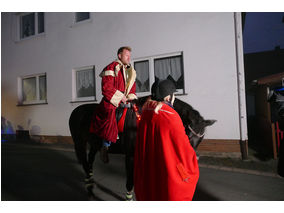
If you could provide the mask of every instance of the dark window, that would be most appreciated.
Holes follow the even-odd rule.
[[[21,39],[32,36],[38,34],[45,32],[44,31],[44,14],[43,12],[39,12],[37,13],[30,13],[25,15],[21,15],[20,18],[20,39]],[[36,21],[37,19],[37,23]]]
[[[84,21],[85,20],[90,19],[90,13],[88,12],[76,12],[76,22]]]
[[[150,91],[149,84],[149,61],[147,60],[143,61],[140,61],[134,62],[134,69],[135,69],[137,74],[136,79],[136,92],[145,92]]]
[[[35,13],[30,13],[32,14],[25,15],[20,17],[20,34],[21,38],[29,37],[30,36],[35,35]]]

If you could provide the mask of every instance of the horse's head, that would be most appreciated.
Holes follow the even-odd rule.
[[[206,127],[212,125],[217,121],[215,120],[206,120],[201,116],[199,112],[194,109],[188,104],[176,98],[174,104],[174,109],[177,111],[181,118],[185,128],[186,133],[188,137],[193,148],[196,150],[198,146],[201,142],[203,140]],[[150,96],[143,96],[145,97],[141,97],[137,100],[131,101],[134,103],[141,109],[143,105],[149,97]]]
[[[187,124],[185,127],[186,134],[187,134],[191,144],[194,149],[196,150],[198,146],[204,138],[205,132],[206,127],[209,126],[213,125],[216,121],[217,120],[204,120],[203,118],[196,122],[192,120],[191,119],[191,123]]]
[[[174,108],[179,114],[181,118],[185,128],[186,133],[188,137],[193,148],[196,150],[199,144],[200,144],[204,137],[206,127],[212,125],[217,121],[215,120],[206,120],[201,116],[199,112],[194,109],[188,104],[178,99],[174,102]]]

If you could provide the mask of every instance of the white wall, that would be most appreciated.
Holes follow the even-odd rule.
[[[98,75],[102,69],[116,57],[116,51],[120,46],[129,45],[133,49],[132,58],[137,58],[182,51],[184,55],[185,85],[187,96],[178,97],[190,104],[199,111],[204,118],[219,120],[213,126],[208,128],[206,138],[213,139],[240,139],[239,127],[236,60],[235,49],[234,14],[230,13],[92,13],[90,22],[80,24],[73,26],[74,13],[45,13],[45,35],[17,42],[14,41],[16,25],[12,13],[2,13],[2,55],[1,74],[2,110],[1,115],[12,123],[15,130],[19,124],[26,129],[36,129],[36,134],[45,135],[70,135],[68,124],[69,117],[73,109],[82,103],[69,103],[72,99],[72,68],[92,65],[96,65],[96,83],[99,102],[101,98],[101,80]],[[17,77],[47,72],[47,105],[17,106]]]

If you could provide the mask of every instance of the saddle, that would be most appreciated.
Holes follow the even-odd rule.
[[[124,123],[125,121],[126,113],[129,108],[131,108],[131,104],[130,103],[124,104],[125,103],[120,103],[119,107],[116,110],[116,119],[118,128],[118,132],[121,133],[123,132]]]
[[[141,118],[141,117],[138,111],[138,106],[137,108],[136,104],[132,104],[129,102],[125,104],[124,103],[120,103],[119,107],[116,110],[116,118],[118,130],[119,133],[122,133],[124,128],[124,126],[126,115],[128,109],[133,108],[134,111],[136,115],[137,126]]]

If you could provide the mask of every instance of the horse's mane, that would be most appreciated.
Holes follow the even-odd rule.
[[[190,124],[194,123],[196,124],[201,122],[204,120],[203,118],[197,110],[196,110],[190,105],[184,102],[179,99],[176,98],[174,104],[174,109],[177,111],[181,118],[184,124],[188,123]],[[186,120],[189,118],[191,118],[191,120]]]
[[[174,108],[178,113],[180,116],[184,124],[198,124],[204,121],[203,117],[201,116],[199,112],[192,107],[192,106],[185,102],[184,102],[176,97],[174,104]],[[134,101],[141,110],[144,103],[145,103],[150,96],[142,96],[144,97],[139,97],[138,99]],[[190,117],[190,121],[189,119]]]

